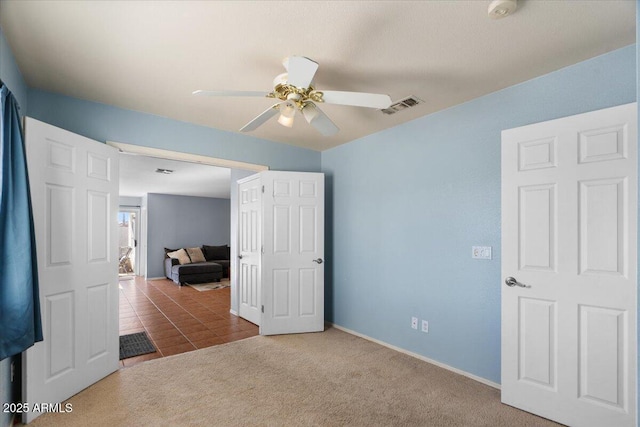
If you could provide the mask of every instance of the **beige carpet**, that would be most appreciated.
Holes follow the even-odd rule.
[[[551,426],[556,424],[500,403],[499,391],[462,376],[335,329],[331,328],[322,333],[267,337],[257,336],[245,340],[151,361],[117,372],[70,399],[74,409],[72,413],[44,414],[30,425],[37,426],[256,426],[536,426]]]

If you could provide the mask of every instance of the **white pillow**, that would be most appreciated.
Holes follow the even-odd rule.
[[[193,248],[187,248],[186,250],[190,258],[192,263],[206,262],[206,260],[204,256],[201,248],[197,247]]]
[[[179,250],[172,252],[167,253],[167,256],[171,258],[176,259],[178,260],[180,265],[189,264],[191,263],[191,260],[188,254],[185,250],[186,249],[179,249]]]

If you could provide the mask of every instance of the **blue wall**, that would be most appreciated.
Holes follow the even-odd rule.
[[[535,79],[326,151],[322,153],[322,169],[328,180],[327,221],[327,274],[326,317],[341,326],[425,356],[497,383],[500,379],[500,298],[501,294],[500,243],[500,182],[501,130],[636,101],[636,49],[633,45]],[[473,260],[470,255],[472,245],[493,246],[493,260]],[[409,328],[411,315],[429,321],[429,333],[425,334]]]
[[[204,245],[228,245],[230,237],[230,199],[225,199],[157,194],[148,194],[147,251],[147,274],[149,278],[164,277],[164,247],[171,248],[198,247]]]
[[[320,153],[315,151],[289,145],[269,141],[238,133],[228,132],[178,121],[154,115],[78,99],[33,89],[28,90],[28,99],[30,104],[29,115],[34,118],[101,142],[112,141],[196,154],[269,166],[271,169],[318,172],[320,167]]]
[[[19,104],[21,114],[26,116],[27,110],[27,87],[10,48],[0,28],[0,78],[14,95]],[[17,380],[12,387],[11,378],[11,361],[19,363],[20,355],[0,361],[0,404],[12,401],[15,394],[18,390],[18,385]],[[5,427],[11,425],[12,414],[0,411],[0,427]]]

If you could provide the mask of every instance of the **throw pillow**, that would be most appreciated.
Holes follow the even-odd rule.
[[[178,250],[179,250],[179,248],[177,249],[172,249],[164,247],[166,248],[164,248],[165,254],[165,258],[168,257],[168,253],[170,252],[174,252]]]
[[[203,245],[203,249],[204,255],[207,261],[226,260],[230,259],[228,255],[228,245],[217,246],[213,246]]]
[[[194,248],[187,248],[186,250],[190,258],[192,263],[206,262],[206,260],[201,249],[202,248],[196,247]]]
[[[167,253],[167,256],[174,259],[177,259],[180,265],[189,264],[191,263],[191,258],[190,260],[188,253],[184,250],[186,249],[179,249],[179,250],[172,252]]]

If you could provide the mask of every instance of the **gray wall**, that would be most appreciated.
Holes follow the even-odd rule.
[[[224,199],[156,194],[148,194],[147,207],[147,276],[151,278],[164,277],[164,248],[198,247],[204,245],[224,245],[230,243],[230,200]]]

